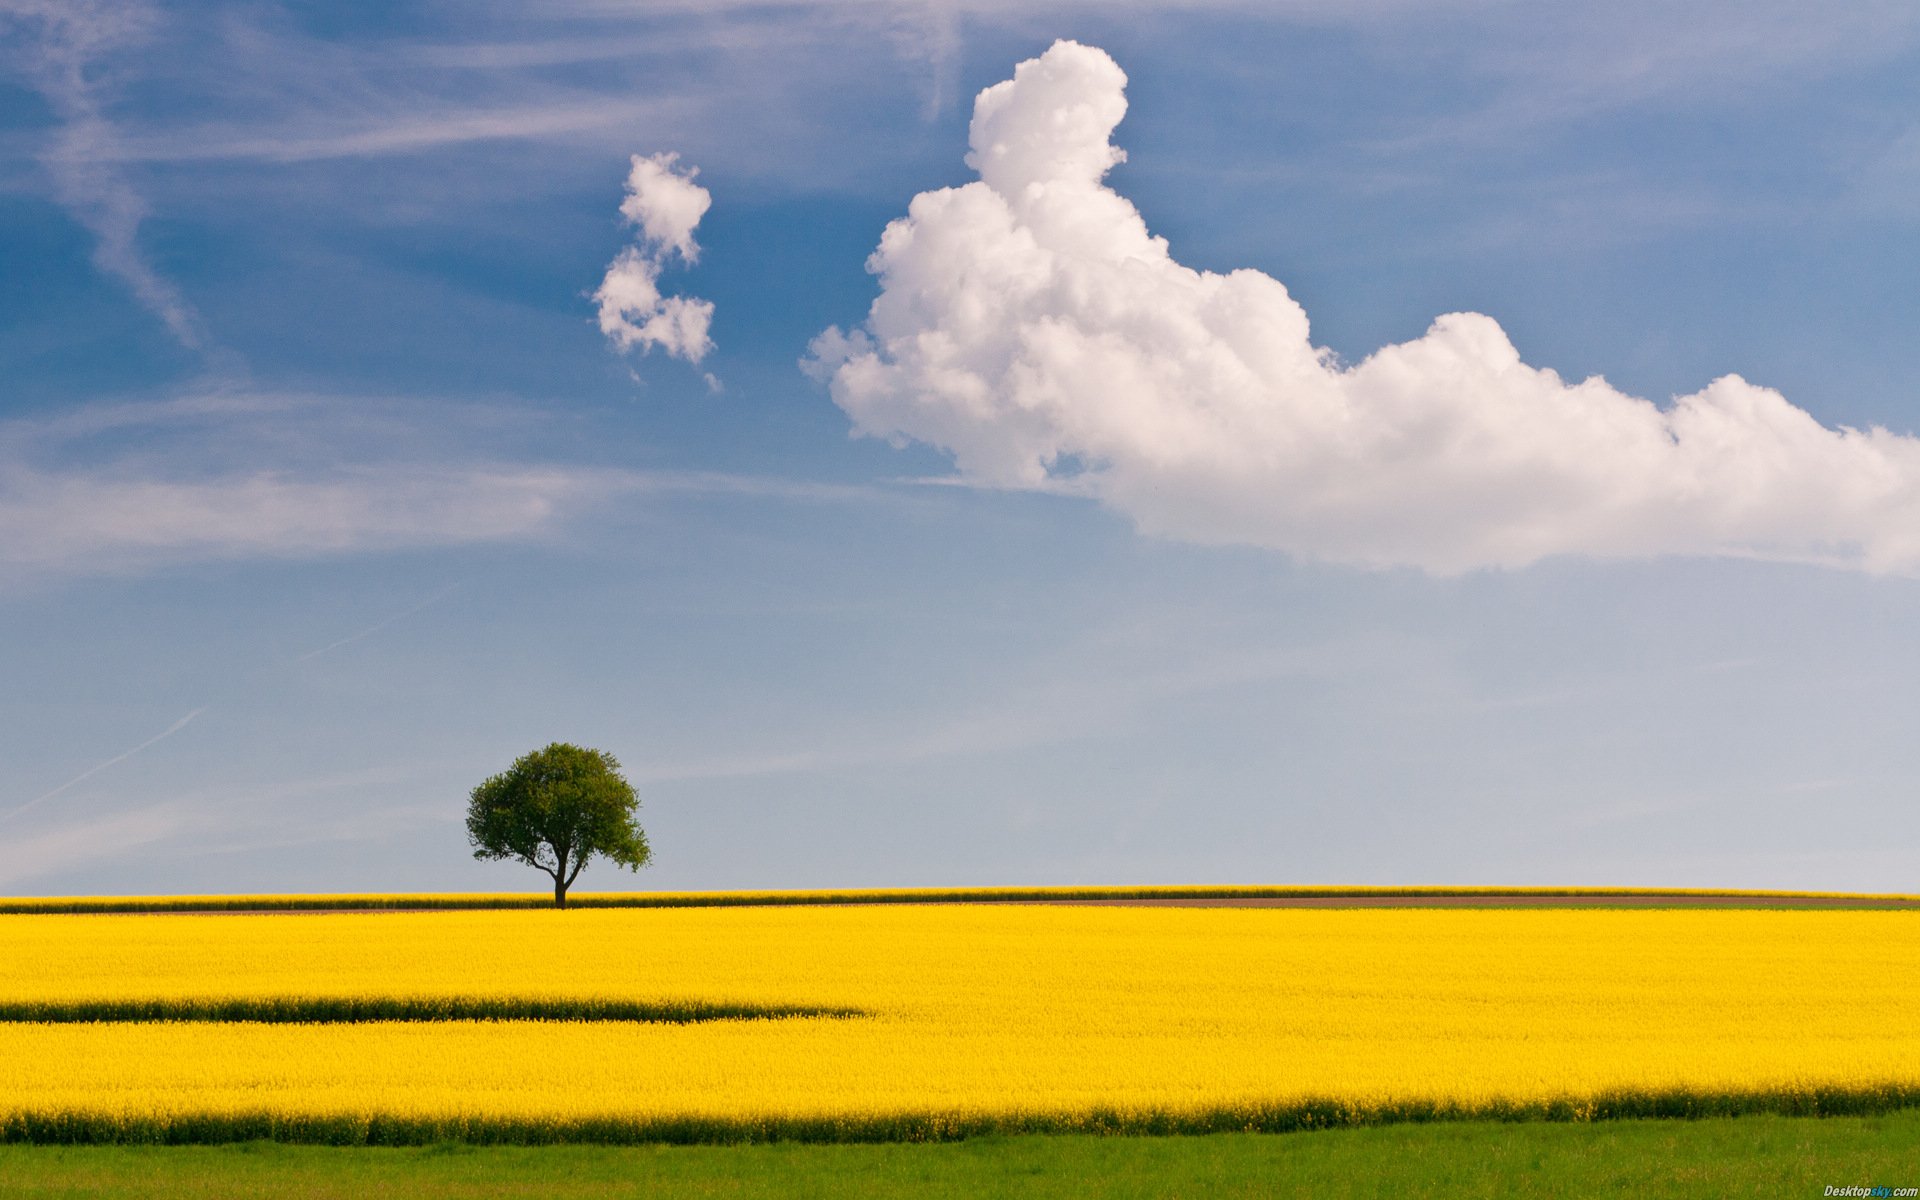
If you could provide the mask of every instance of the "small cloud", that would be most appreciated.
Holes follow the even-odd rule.
[[[640,229],[643,240],[660,258],[676,252],[689,264],[697,262],[699,248],[692,235],[711,205],[710,192],[693,182],[699,171],[695,168],[677,171],[678,154],[670,152],[646,157],[634,155],[627,183],[627,195],[619,208],[623,218]]]
[[[709,300],[661,294],[657,281],[667,261],[676,255],[687,265],[697,261],[700,249],[693,235],[711,203],[709,191],[693,182],[698,168],[679,168],[677,154],[671,152],[632,157],[625,198],[619,208],[624,220],[639,231],[639,243],[625,248],[614,258],[594,295],[601,330],[620,351],[658,349],[696,365],[714,348],[709,331],[715,306]]]

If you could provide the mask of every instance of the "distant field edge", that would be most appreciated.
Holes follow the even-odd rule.
[[[1038,1134],[1150,1136],[1267,1133],[1463,1121],[1584,1123],[1628,1119],[1696,1119],[1767,1114],[1792,1117],[1870,1116],[1920,1108],[1920,1083],[1879,1083],[1874,1085],[1717,1093],[1683,1091],[1618,1092],[1540,1101],[1464,1103],[1426,1100],[1361,1104],[1341,1098],[1226,1105],[1186,1111],[1090,1109],[1075,1111],[994,1114],[951,1112],[797,1115],[514,1116],[242,1111],[161,1114],[21,1108],[0,1115],[0,1143],[47,1145],[188,1145],[257,1141],[348,1146],[624,1144],[911,1143],[956,1141],[975,1137]]]
[[[1054,903],[1079,904],[1373,906],[1430,904],[1452,906],[1685,906],[1884,908],[1920,907],[1920,894],[1665,888],[1438,886],[1373,887],[1249,885],[1245,886],[1097,886],[581,893],[568,897],[571,908],[619,908],[948,903]],[[541,893],[321,894],[269,895],[0,897],[0,914],[308,912],[551,908],[551,897]]]

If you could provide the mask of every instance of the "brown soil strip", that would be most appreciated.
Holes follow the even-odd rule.
[[[546,911],[546,908],[461,908],[440,906],[436,907],[389,908],[356,907],[308,908],[218,909],[136,909],[54,914],[59,915],[134,916],[293,916],[410,913],[503,911]]]

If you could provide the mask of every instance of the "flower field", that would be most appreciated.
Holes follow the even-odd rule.
[[[0,915],[0,1137],[29,1141],[285,1139],[344,1142],[939,1138],[992,1130],[1205,1131],[1490,1115],[1574,1119],[1633,1114],[1867,1111],[1920,1103],[1920,913],[1902,911],[1111,908],[923,904],[410,912],[242,916]]]

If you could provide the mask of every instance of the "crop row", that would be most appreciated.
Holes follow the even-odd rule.
[[[879,1114],[676,1115],[628,1116],[411,1115],[387,1112],[319,1113],[285,1110],[155,1113],[17,1110],[0,1116],[0,1142],[47,1144],[203,1144],[261,1140],[348,1146],[398,1146],[461,1142],[473,1144],[731,1144],[783,1141],[824,1143],[949,1141],[978,1136],[1021,1134],[1193,1135],[1238,1132],[1279,1133],[1371,1125],[1468,1120],[1580,1122],[1635,1118],[1693,1119],[1766,1114],[1797,1116],[1871,1115],[1920,1106],[1920,1085],[1883,1085],[1718,1091],[1620,1090],[1592,1095],[1471,1103],[1419,1100],[1366,1104],[1330,1097],[1173,1110],[1092,1106],[1070,1111],[908,1111]]]
[[[280,1024],[345,1024],[374,1022],[535,1021],[690,1023],[703,1021],[865,1016],[856,1008],[684,999],[642,1000],[610,997],[411,996],[340,996],[140,997],[48,1000],[0,999],[0,1023],[36,1022],[41,1023],[234,1022]]]

